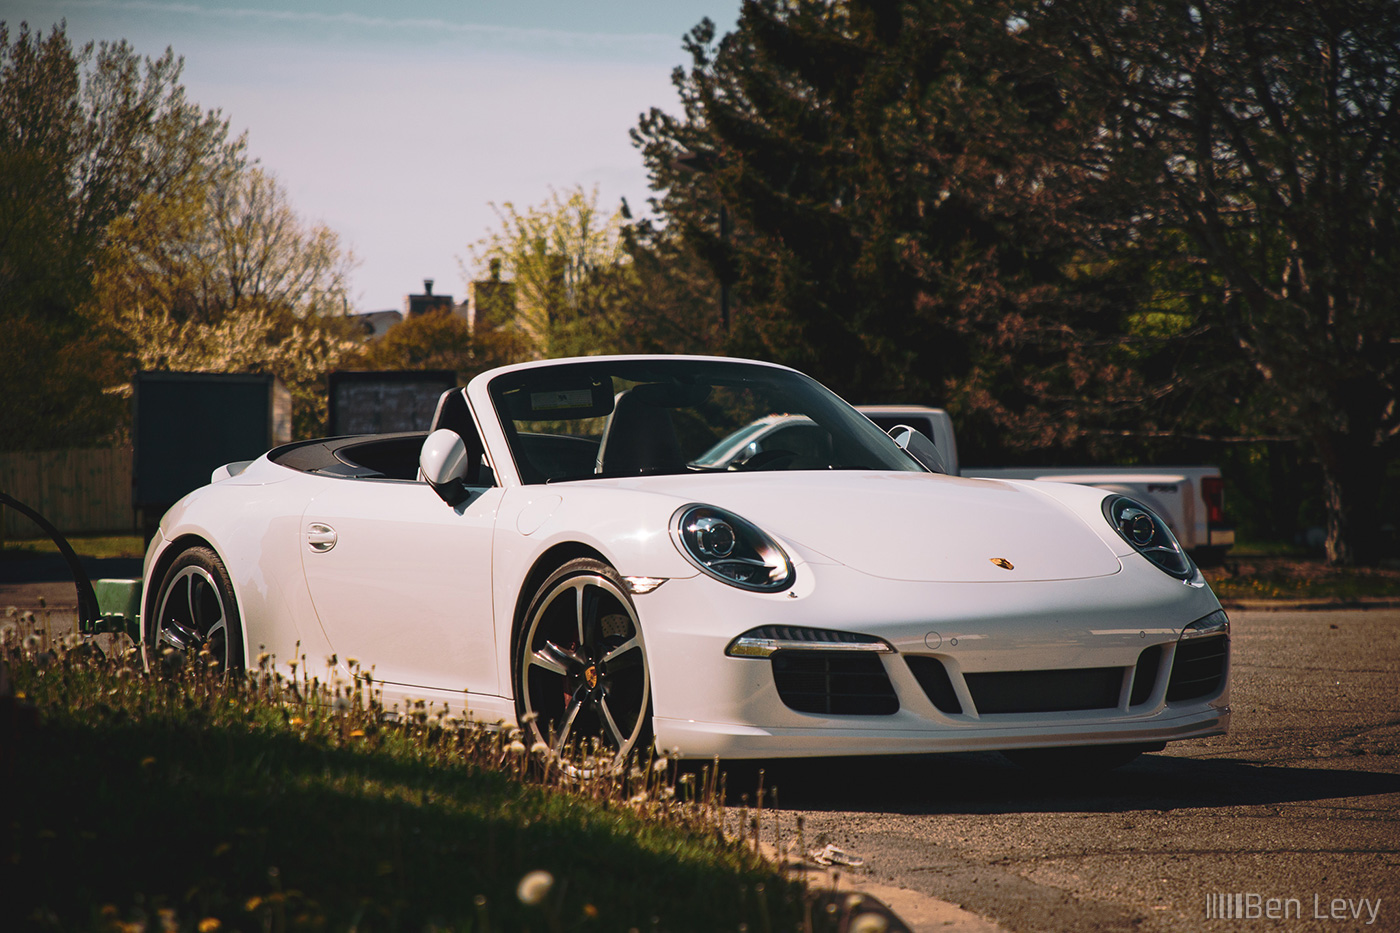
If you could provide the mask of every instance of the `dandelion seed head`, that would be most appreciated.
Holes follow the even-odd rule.
[[[31,652],[38,651],[42,644],[42,639],[36,634],[31,634],[24,639],[23,644],[25,650]]]
[[[523,755],[526,751],[524,744],[517,739],[510,742],[506,747],[506,751],[513,756]]]
[[[652,771],[659,773],[665,771],[669,764],[669,759],[665,756],[660,756],[652,763]]]
[[[517,888],[517,896],[521,903],[527,906],[536,906],[542,903],[548,895],[554,883],[554,876],[546,870],[536,870],[525,875],[521,880]]]
[[[542,757],[548,757],[551,751],[548,745],[541,741],[536,741],[530,748],[531,755]]]

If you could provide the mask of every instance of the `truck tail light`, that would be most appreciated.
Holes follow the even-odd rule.
[[[1206,506],[1207,522],[1209,526],[1221,525],[1225,523],[1223,499],[1224,499],[1224,481],[1222,477],[1217,476],[1203,478],[1201,484],[1202,496]]]

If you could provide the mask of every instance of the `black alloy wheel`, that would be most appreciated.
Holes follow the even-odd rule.
[[[651,739],[651,706],[650,683],[641,628],[633,604],[617,571],[600,561],[584,558],[571,561],[552,573],[538,589],[523,619],[515,653],[516,711],[529,741],[546,743],[556,756],[572,750],[610,750],[618,767],[635,751],[644,749]]]
[[[243,665],[243,645],[240,619],[229,575],[218,555],[209,547],[197,546],[183,551],[169,567],[160,586],[154,619],[146,626],[147,643],[150,647],[147,662],[151,667],[160,662],[166,649],[172,649],[182,655],[208,650],[217,670],[240,669]]]

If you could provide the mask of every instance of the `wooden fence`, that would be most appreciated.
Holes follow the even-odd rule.
[[[0,453],[0,490],[40,513],[64,534],[130,534],[136,527],[132,504],[132,450],[128,448],[119,448]],[[27,517],[11,509],[0,507],[0,539],[24,539],[44,536],[39,528]]]

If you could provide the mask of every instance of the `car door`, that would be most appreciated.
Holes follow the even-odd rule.
[[[301,555],[307,585],[325,635],[342,662],[352,658],[377,679],[390,684],[499,695],[491,591],[491,548],[501,488],[473,489],[467,501],[450,507],[426,483],[375,479],[348,479],[333,482],[313,499],[303,515]]]

